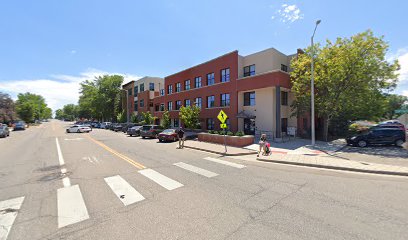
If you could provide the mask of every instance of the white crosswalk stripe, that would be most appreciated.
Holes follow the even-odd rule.
[[[174,165],[184,169],[198,174],[209,178],[217,176],[218,174],[201,168],[191,165],[181,162],[177,163],[172,164]]]
[[[80,189],[78,185],[57,189],[58,216],[58,227],[61,228],[75,223],[80,222],[89,218],[88,212],[81,193]]]
[[[155,182],[168,190],[173,190],[180,187],[184,186],[184,185],[163,175],[159,173],[154,170],[150,169],[142,169],[144,170],[140,170],[139,173],[152,180]]]
[[[119,175],[115,176],[104,178],[105,181],[109,186],[115,194],[122,202],[125,206],[129,205],[133,203],[141,201],[145,199],[142,195],[138,192],[127,182],[121,177]]]
[[[23,202],[25,197],[18,197],[20,198],[16,198],[7,200],[0,202],[0,240],[6,240],[9,233],[17,215],[20,208]]]
[[[222,160],[215,158],[210,157],[206,157],[203,159],[210,161],[221,164],[237,168],[241,169],[246,167],[244,166],[246,165],[242,165],[240,164],[234,163],[227,161]]]

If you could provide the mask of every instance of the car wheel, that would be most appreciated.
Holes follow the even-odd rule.
[[[66,133],[69,133],[69,131],[70,130],[66,129]]]
[[[363,140],[359,140],[361,141],[358,141],[358,146],[361,147],[366,147],[367,146],[367,142]]]
[[[80,130],[78,128],[77,133],[80,133]]]
[[[144,135],[143,137],[142,135],[142,139],[145,139]]]
[[[129,134],[130,137],[132,137],[132,134]]]
[[[156,133],[155,138],[158,139],[158,134],[157,135]]]
[[[174,136],[172,140],[174,142],[176,142],[176,138]]]
[[[405,142],[401,139],[400,139],[396,141],[395,144],[396,146],[401,147],[404,143]]]

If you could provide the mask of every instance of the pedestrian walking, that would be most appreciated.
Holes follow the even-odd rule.
[[[259,143],[259,148],[257,156],[258,158],[260,153],[263,152],[264,155],[265,151],[266,139],[266,134],[261,134],[261,137]]]
[[[184,143],[185,137],[184,135],[185,133],[182,127],[180,127],[178,131],[178,132],[179,147],[177,148],[181,149],[184,148]]]

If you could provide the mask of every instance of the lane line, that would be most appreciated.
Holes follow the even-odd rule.
[[[154,170],[150,169],[142,169],[144,170],[140,170],[139,173],[150,179],[168,190],[173,190],[180,187],[184,186],[184,185],[163,175],[159,173]]]
[[[116,151],[104,144],[96,140],[89,136],[85,136],[88,138],[92,141],[100,146],[109,152],[118,157],[126,161],[137,168],[141,170],[146,168],[145,166],[139,163],[120,153]]]
[[[78,185],[57,189],[58,218],[58,229],[78,222],[83,221],[89,218],[88,212],[81,193],[80,189]]]
[[[7,200],[0,202],[0,240],[6,240],[8,235],[15,220],[17,216],[19,210],[23,202],[25,197],[18,197],[20,198],[16,198]]]
[[[210,161],[221,164],[237,168],[241,169],[246,167],[245,165],[234,163],[227,161],[222,160],[215,158],[210,157],[206,157],[203,159]]]
[[[218,176],[218,174],[201,168],[191,165],[181,162],[177,163],[172,164],[174,165],[184,169],[198,174],[209,178],[213,177]]]
[[[110,177],[104,178],[105,181],[109,186],[115,194],[122,202],[125,206],[129,205],[133,203],[141,201],[145,199],[141,194],[137,191],[127,182],[121,177],[118,175]]]
[[[57,148],[58,158],[60,165],[61,166],[65,165],[65,163],[60,146],[58,139],[57,137],[56,140],[56,144]],[[62,180],[63,186],[65,187],[69,187],[71,186],[71,182],[69,178],[65,176]],[[66,174],[67,173],[67,169],[65,168],[61,168],[61,172],[62,174]]]
[[[57,148],[58,156],[59,163],[61,166],[65,164],[63,156],[61,150],[60,145],[57,137],[56,139],[56,144]]]

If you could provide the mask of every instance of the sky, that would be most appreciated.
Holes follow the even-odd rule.
[[[392,93],[408,95],[408,34],[405,17],[408,6],[408,1],[351,1],[347,0],[339,1],[311,0],[307,1],[241,0],[208,0],[204,1],[174,0],[139,1],[123,0],[44,0],[38,1],[20,0],[12,1],[0,0],[0,92],[6,92],[16,99],[17,93],[28,92],[39,94],[45,97],[47,103],[54,111],[69,103],[77,103],[79,95],[79,82],[104,74],[121,74],[125,76],[125,82],[145,76],[153,76],[164,77],[237,49],[240,55],[245,55],[273,47],[286,54],[294,54],[298,48],[306,48],[309,44],[316,20],[322,19],[315,36],[315,42],[324,43],[326,39],[334,40],[338,37],[348,37],[371,28],[376,36],[382,36],[389,43],[388,60],[398,59],[401,66],[398,88]]]

